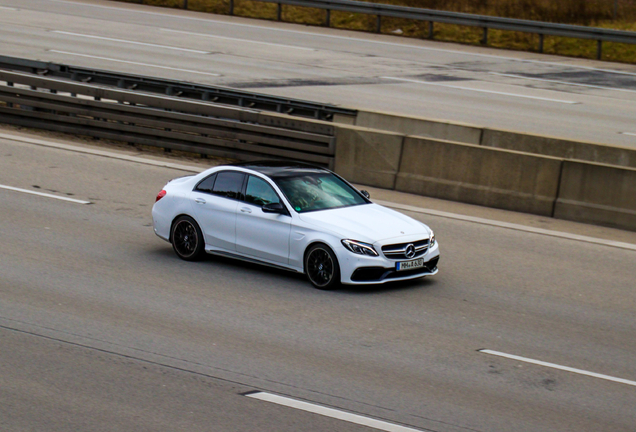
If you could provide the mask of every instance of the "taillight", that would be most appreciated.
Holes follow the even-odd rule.
[[[156,198],[156,202],[158,201],[166,195],[166,191],[165,190],[161,190],[158,194]]]

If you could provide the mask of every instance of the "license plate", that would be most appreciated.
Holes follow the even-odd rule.
[[[399,262],[396,263],[396,269],[397,271],[401,271],[413,269],[423,267],[424,265],[424,260],[425,259],[421,258],[416,260],[411,261]]]

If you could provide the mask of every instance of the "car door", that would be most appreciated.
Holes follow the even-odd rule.
[[[292,220],[290,216],[276,213],[265,213],[262,209],[263,205],[271,203],[283,203],[274,189],[265,179],[249,174],[245,188],[244,201],[239,204],[237,213],[236,228],[236,248],[239,253],[260,259],[288,265],[289,259],[289,240]]]
[[[236,219],[237,209],[242,196],[243,183],[245,179],[245,174],[237,171],[221,171],[208,177],[198,184],[190,195],[193,212],[204,234],[206,245],[230,251],[235,251],[236,231]]]

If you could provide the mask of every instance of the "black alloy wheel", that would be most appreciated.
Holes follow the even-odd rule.
[[[182,259],[188,261],[196,261],[202,257],[204,248],[204,242],[202,233],[197,223],[192,218],[185,216],[181,216],[173,224],[171,236],[171,240],[175,253]]]
[[[326,290],[334,289],[340,285],[340,272],[337,259],[332,251],[328,246],[321,244],[316,244],[311,247],[306,254],[305,259],[305,271],[309,279],[313,286],[319,289]]]

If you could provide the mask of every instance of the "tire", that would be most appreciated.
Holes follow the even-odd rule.
[[[340,286],[340,271],[337,259],[331,248],[323,244],[315,244],[309,248],[305,255],[304,264],[305,272],[309,280],[315,288],[323,290],[331,290]]]
[[[181,216],[175,220],[172,226],[170,239],[175,252],[179,258],[188,261],[196,261],[202,258],[205,246],[203,235],[197,223],[191,218],[187,216]]]

